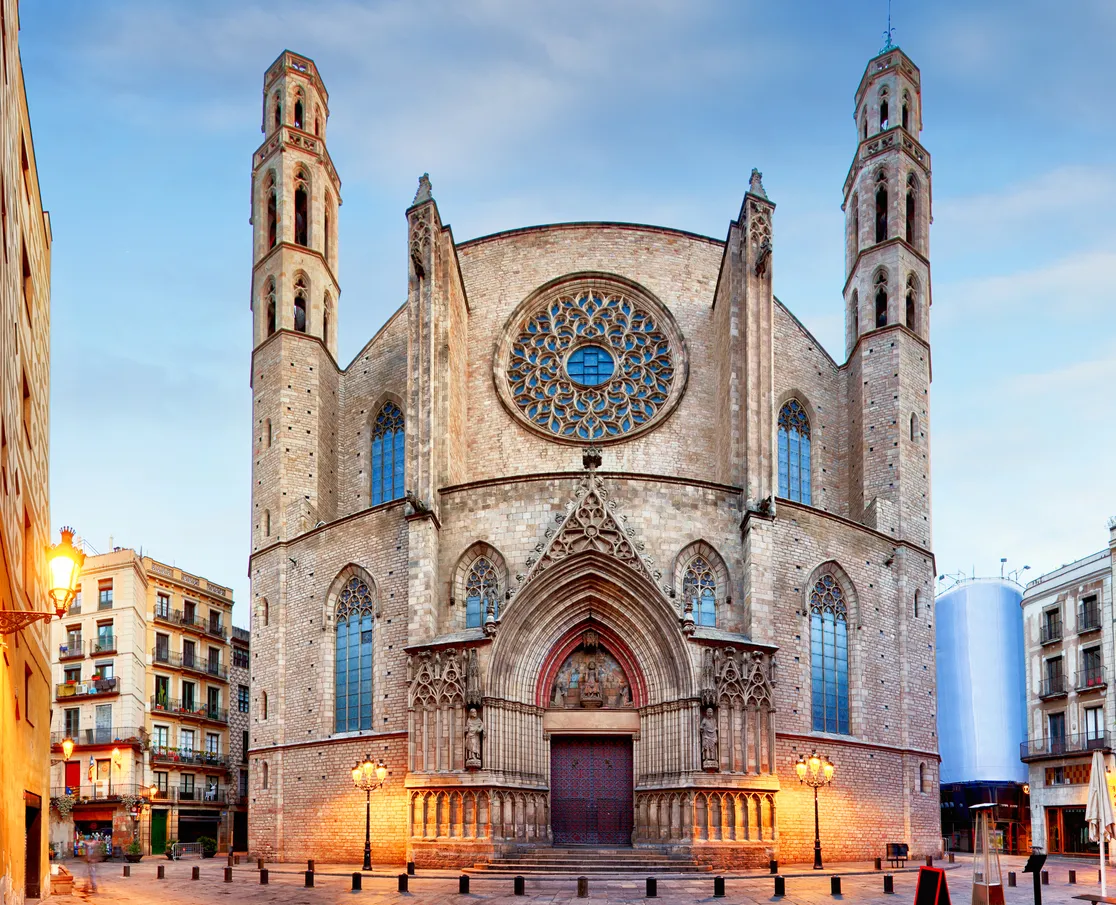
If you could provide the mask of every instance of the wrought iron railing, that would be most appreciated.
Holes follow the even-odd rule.
[[[228,718],[228,711],[222,708],[209,706],[203,703],[187,702],[175,699],[164,699],[155,695],[151,699],[151,713],[164,712],[170,714],[208,720],[227,724]]]
[[[1101,626],[1100,611],[1099,604],[1093,603],[1083,605],[1078,608],[1077,615],[1077,625],[1078,633],[1084,633],[1099,630]]]
[[[1091,666],[1080,670],[1077,674],[1076,689],[1078,692],[1103,690],[1107,686],[1106,672],[1106,668],[1102,666]]]
[[[82,638],[79,636],[66,642],[60,643],[58,649],[58,658],[60,661],[67,660],[80,659],[85,656],[84,644]]]
[[[70,733],[63,731],[55,731],[51,733],[51,745],[56,746],[61,745],[64,739],[71,738],[76,747],[116,744],[127,745],[142,745],[142,727],[109,727],[107,728],[88,728],[75,730]]]
[[[1039,696],[1042,698],[1053,697],[1066,694],[1067,692],[1065,674],[1059,673],[1046,676],[1042,681]]]
[[[152,652],[153,662],[192,671],[224,681],[228,680],[228,670],[226,666],[204,659],[195,653],[181,653],[157,646]]]
[[[227,769],[229,762],[228,755],[166,746],[152,746],[151,751],[153,762],[175,764],[183,766],[218,769]]]
[[[82,682],[68,682],[55,685],[55,698],[60,699],[72,697],[87,697],[117,693],[117,678],[99,679]]]
[[[99,635],[94,639],[90,641],[89,648],[89,652],[90,656],[94,656],[117,652],[116,643],[114,633],[110,632],[108,633]]]
[[[1111,741],[1103,730],[1091,733],[1081,733],[1028,740],[1020,743],[1020,758],[1025,761],[1051,757],[1058,757],[1096,750],[1109,750]]]
[[[1047,619],[1045,623],[1041,626],[1040,639],[1042,645],[1044,645],[1061,640],[1063,636],[1062,627],[1062,622],[1060,617]]]

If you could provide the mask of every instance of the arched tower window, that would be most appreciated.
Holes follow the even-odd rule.
[[[467,576],[465,589],[466,595],[466,627],[480,627],[485,621],[490,604],[495,618],[499,618],[498,576],[490,560],[482,556],[474,561]]]
[[[929,784],[927,767],[924,762],[920,762],[918,770],[919,776],[919,791],[924,794],[929,791]]]
[[[918,328],[917,315],[917,281],[913,274],[909,274],[907,282],[905,301],[905,322],[907,327],[913,331],[917,332]]]
[[[866,108],[862,111],[861,118],[861,131],[862,139],[867,139],[868,135],[868,123],[867,110]]]
[[[880,91],[879,102],[879,130],[883,131],[889,128],[889,103],[888,90],[885,85]]]
[[[875,197],[875,243],[884,242],[888,237],[888,192],[885,171],[881,170],[877,176],[877,183]]]
[[[265,509],[264,512],[264,516],[263,520],[264,524],[264,532],[265,536],[270,536],[271,532],[271,520],[270,511]]]
[[[909,131],[909,119],[910,97],[908,92],[904,91],[902,96],[901,119],[902,128]]]
[[[273,128],[278,129],[282,124],[282,105],[279,94],[277,92],[274,96],[273,106],[274,110],[273,119]]]
[[[342,588],[336,605],[335,730],[339,732],[372,729],[374,606],[371,592],[366,582],[354,575]]]
[[[322,332],[322,339],[328,346],[329,340],[329,332],[331,324],[332,306],[332,302],[328,292],[323,299]]]
[[[779,495],[786,499],[798,501],[810,505],[812,501],[811,474],[811,444],[809,419],[803,407],[798,400],[790,399],[780,410],[778,421],[778,465]]]
[[[272,422],[269,417],[265,422],[265,431],[264,431],[266,447],[271,448],[273,437]]]
[[[327,193],[324,208],[324,255],[327,266],[332,267],[331,258],[331,246],[332,204],[330,196]]]
[[[277,202],[274,173],[269,172],[264,185],[266,201],[266,217],[268,249],[274,248],[277,243]]]
[[[914,244],[916,232],[916,212],[917,182],[912,172],[907,179],[905,214],[905,237],[908,244]]]
[[[261,694],[261,720],[267,720],[268,716],[268,693],[264,690]]]
[[[297,332],[304,333],[307,331],[307,285],[305,276],[300,275],[296,278],[294,286],[295,290],[294,307],[294,328]]]
[[[859,231],[860,233],[859,200],[859,194],[855,193],[853,197],[853,241],[852,246],[854,255],[859,252],[860,244]]]
[[[269,788],[269,765],[265,760],[262,764],[262,774],[261,787],[265,790]]]
[[[854,289],[851,302],[852,310],[853,335],[854,341],[859,335],[859,304],[858,291]]]
[[[916,589],[914,593],[913,606],[914,604],[914,618],[919,618],[920,612],[920,592]],[[914,419],[914,415],[912,415],[912,419]]]
[[[303,95],[300,89],[296,94],[294,109],[294,126],[299,129],[304,129],[304,106]]]
[[[371,465],[372,483],[371,504],[375,505],[402,497],[404,493],[404,458],[405,446],[404,417],[398,406],[389,401],[384,404],[374,422],[372,432],[372,460]]]
[[[887,326],[888,320],[888,307],[887,274],[882,270],[876,274],[875,281],[875,327],[879,328]]]
[[[912,412],[910,420],[910,440],[917,443],[920,438],[920,429],[919,420],[917,414]],[[917,614],[917,605],[918,593],[916,590],[916,616]]]
[[[683,580],[683,597],[691,605],[695,623],[704,626],[716,626],[716,581],[713,570],[708,562],[701,555],[693,558],[687,566]]]
[[[321,133],[320,127],[321,123],[321,113],[320,108],[316,106],[315,109],[314,130],[314,134],[320,137]]]
[[[265,292],[265,301],[266,335],[269,337],[275,333],[276,329],[276,305],[275,284],[273,279],[269,279]]]
[[[269,603],[267,598],[263,598],[260,609],[264,627],[269,625]]]
[[[847,734],[849,729],[848,653],[847,610],[842,589],[833,575],[824,574],[817,582],[811,592],[810,601],[812,730]]]
[[[308,246],[309,226],[309,194],[308,179],[304,170],[299,169],[295,177],[295,193],[294,200],[295,234],[294,239],[295,243],[304,246]]]

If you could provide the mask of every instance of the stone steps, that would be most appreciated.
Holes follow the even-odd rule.
[[[571,875],[613,873],[695,873],[712,871],[711,866],[695,863],[683,857],[671,857],[660,852],[626,848],[604,849],[588,847],[584,849],[568,848],[540,848],[504,856],[473,866],[468,872],[511,874],[562,874]]]

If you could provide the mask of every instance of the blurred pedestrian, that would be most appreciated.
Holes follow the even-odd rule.
[[[86,844],[85,849],[85,858],[87,865],[90,891],[95,894],[98,890],[96,864],[102,859],[104,851],[103,844],[99,841],[90,839]]]

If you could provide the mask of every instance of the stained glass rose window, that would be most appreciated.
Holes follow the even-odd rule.
[[[503,401],[535,429],[558,440],[577,443],[620,441],[647,427],[667,413],[680,396],[685,372],[680,368],[681,340],[676,326],[667,311],[635,288],[597,279],[566,282],[536,294],[513,317],[497,358],[504,363],[497,381]]]

